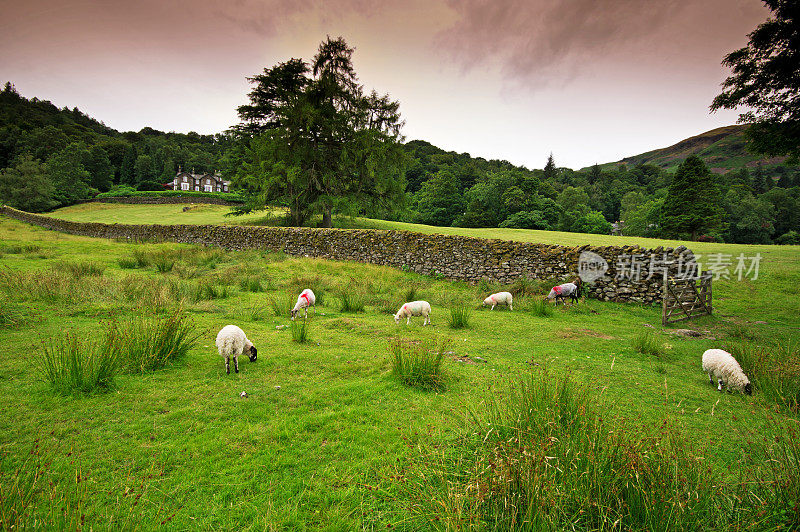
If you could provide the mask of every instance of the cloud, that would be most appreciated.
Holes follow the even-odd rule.
[[[551,81],[554,77],[576,68],[587,60],[654,38],[662,33],[669,21],[673,21],[699,0],[661,0],[657,2],[644,2],[640,0],[564,0],[557,2],[549,0],[510,0],[503,2],[487,0],[446,0],[449,6],[457,15],[456,23],[438,35],[437,44],[449,52],[451,58],[466,68],[482,64],[499,63],[501,72],[505,76],[527,80],[533,78]]]

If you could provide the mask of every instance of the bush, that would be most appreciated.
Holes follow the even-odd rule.
[[[428,390],[439,390],[443,388],[444,379],[441,367],[444,353],[453,343],[449,340],[441,340],[437,343],[427,342],[419,344],[399,339],[395,339],[390,342],[390,353],[393,373],[403,384]]]
[[[454,329],[469,328],[469,321],[471,313],[471,309],[464,303],[456,303],[450,307],[450,309],[448,320],[449,326]]]
[[[800,233],[792,230],[782,235],[775,240],[776,244],[787,245],[800,245]]]
[[[130,197],[188,197],[201,199],[204,198],[217,198],[236,203],[243,203],[243,199],[236,193],[210,192],[165,190],[164,191],[162,186],[159,190],[149,191],[136,191],[129,187],[117,187],[109,192],[100,193],[95,197],[99,198]]]
[[[137,185],[136,190],[139,191],[164,191],[164,185],[161,183],[153,181],[142,181]]]
[[[112,387],[114,378],[119,369],[119,361],[117,353],[109,339],[98,341],[88,340],[84,341],[75,336],[68,335],[52,340],[43,347],[43,373],[45,378],[53,387],[57,391],[64,394],[77,393],[89,393],[96,390],[106,390]]]

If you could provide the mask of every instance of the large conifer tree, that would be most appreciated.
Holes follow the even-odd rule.
[[[694,241],[701,232],[721,228],[724,217],[724,211],[721,205],[720,193],[709,170],[700,158],[693,155],[686,159],[679,167],[668,190],[662,213],[662,227],[667,235],[677,237],[688,234]]]

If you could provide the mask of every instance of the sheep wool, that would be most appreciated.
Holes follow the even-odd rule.
[[[553,287],[546,298],[550,300],[556,299],[556,303],[560,299],[565,303],[566,298],[570,298],[577,302],[580,294],[579,290],[579,286],[574,283],[566,283]]]
[[[248,356],[251,362],[257,361],[257,350],[253,344],[248,340],[243,330],[237,326],[233,325],[228,325],[220,330],[216,338],[216,344],[219,353],[225,360],[226,373],[230,374],[230,358],[233,358],[235,371],[238,374],[238,357],[244,353]]]
[[[399,324],[400,319],[406,317],[408,326],[411,316],[424,316],[423,326],[430,323],[431,305],[426,301],[420,300],[403,304],[394,317],[396,323]]]
[[[304,318],[307,317],[308,311],[308,307],[313,306],[314,308],[314,312],[316,315],[316,305],[315,307],[316,298],[314,292],[310,289],[304,289],[298,297],[297,301],[294,307],[291,311],[291,320],[294,320],[299,311],[305,308],[305,313]]]
[[[723,384],[728,390],[735,389],[748,395],[752,395],[752,387],[748,378],[742,370],[739,364],[731,354],[721,349],[709,349],[704,352],[702,356],[702,368],[704,372],[708,374],[711,383],[713,386],[716,377],[719,391],[723,391]]]
[[[494,310],[495,306],[499,304],[503,304],[508,306],[510,310],[513,310],[513,295],[509,292],[498,292],[487,297],[483,302],[483,306],[492,305],[490,310]]]

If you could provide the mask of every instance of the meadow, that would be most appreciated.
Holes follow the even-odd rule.
[[[696,253],[762,254],[758,280],[723,279],[714,284],[716,315],[662,329],[659,307],[585,301],[571,308],[541,305],[549,283],[533,280],[506,287],[485,283],[472,286],[371,265],[289,257],[268,250],[228,251],[171,243],[128,243],[59,234],[0,217],[0,452],[0,519],[3,528],[190,529],[401,529],[408,530],[607,529],[611,530],[790,529],[798,527],[800,436],[798,432],[800,247],[691,244]],[[203,206],[184,212],[181,205],[119,205],[85,204],[51,213],[70,220],[138,223],[260,223],[261,217],[229,218],[225,207]],[[568,244],[677,245],[648,239],[518,230],[438,228],[358,219],[350,224]],[[718,392],[699,368],[702,351],[725,346],[738,355],[756,385],[753,396]],[[71,353],[117,353],[113,373],[82,390],[47,369]],[[258,348],[258,362],[240,359],[240,373],[228,375],[213,342],[217,331],[229,323],[240,325]],[[431,302],[433,326],[395,324],[391,314],[411,298]],[[319,300],[301,332],[288,318],[298,292],[313,287]],[[507,287],[517,294],[514,312],[479,308],[486,293]],[[175,322],[189,325],[180,351],[153,331]],[[170,351],[158,364],[139,363],[146,344]],[[673,334],[681,326],[699,331],[700,338]]]

